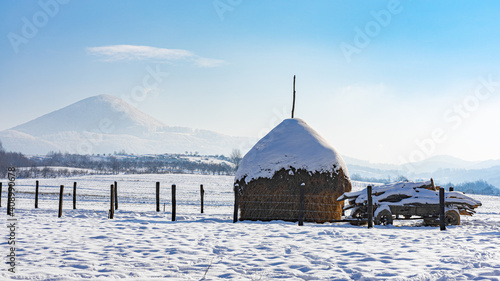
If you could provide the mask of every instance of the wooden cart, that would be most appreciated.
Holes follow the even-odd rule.
[[[374,206],[374,212],[373,216],[375,225],[384,225],[393,224],[393,220],[410,220],[423,219],[425,225],[430,225],[435,226],[439,225],[439,204],[417,204],[413,205],[406,205],[402,206],[396,205],[386,205],[389,207],[378,211],[379,206]],[[448,205],[445,212],[446,225],[460,225],[460,214],[458,210],[451,205]],[[365,224],[367,221],[367,210],[366,206],[355,209],[351,216],[351,223],[356,225]]]
[[[373,211],[374,224],[380,225],[392,224],[395,219],[405,220],[414,219],[423,219],[424,225],[439,225],[439,217],[440,211],[438,187],[435,186],[432,178],[431,181],[421,182],[411,182],[407,181],[375,186],[372,189]],[[481,202],[470,197],[461,192],[452,191],[445,194],[445,216],[446,224],[451,225],[460,225],[460,215],[472,215],[475,213],[474,209],[481,205]],[[344,210],[351,210],[351,214],[348,219],[351,223],[357,225],[364,224],[368,221],[367,189],[356,192],[344,193],[337,201],[347,200],[348,204],[344,208]]]

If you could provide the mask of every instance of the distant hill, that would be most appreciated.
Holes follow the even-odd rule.
[[[451,156],[442,155],[432,157],[422,161],[405,165],[383,164],[373,163],[344,156],[350,174],[366,179],[385,181],[393,181],[403,177],[413,180],[434,178],[437,185],[444,185],[450,183],[458,185],[463,183],[470,182],[485,181],[493,186],[498,190],[494,190],[489,194],[500,194],[500,180],[500,160],[475,161],[467,161]]]
[[[181,153],[188,151],[195,151],[201,154],[229,154],[233,148],[249,149],[248,145],[256,141],[246,137],[233,137],[206,130],[201,130],[183,127],[168,126],[133,107],[119,98],[108,95],[100,95],[85,99],[5,131],[0,132],[0,138],[6,150],[21,152],[27,154],[45,154],[51,151],[57,151],[82,154],[112,153],[116,151],[125,151],[129,153],[142,154]]]

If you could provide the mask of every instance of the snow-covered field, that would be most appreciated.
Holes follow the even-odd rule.
[[[450,226],[443,233],[437,227],[422,227],[420,221],[396,222],[396,226],[376,226],[372,229],[345,223],[319,224],[306,223],[301,228],[296,224],[281,221],[232,223],[233,200],[232,177],[191,175],[121,175],[117,176],[97,176],[51,179],[40,179],[40,196],[39,209],[34,209],[34,180],[17,179],[16,219],[16,273],[12,274],[7,263],[9,230],[6,226],[0,229],[1,253],[5,260],[0,267],[0,279],[37,280],[105,280],[114,279],[147,280],[216,280],[220,279],[257,280],[279,279],[304,280],[500,280],[500,197],[488,196],[472,196],[483,203],[474,217],[462,217],[462,226]],[[109,185],[118,180],[119,207],[113,220],[107,219]],[[177,184],[177,222],[171,222],[170,203],[170,184]],[[63,217],[57,218],[57,194],[61,184],[66,185]],[[155,181],[161,181],[161,212],[155,212]],[[78,182],[78,195],[77,210],[72,210],[71,194],[74,181]],[[6,204],[6,182],[4,182],[1,213],[2,221],[7,225]],[[205,187],[205,213],[200,215],[199,184]],[[356,190],[365,186],[356,182]],[[166,212],[162,210],[166,201]]]

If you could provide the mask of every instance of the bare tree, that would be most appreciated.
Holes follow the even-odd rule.
[[[235,164],[235,170],[237,170],[239,166],[241,159],[242,161],[242,156],[240,150],[238,149],[233,149],[229,157],[230,161]]]

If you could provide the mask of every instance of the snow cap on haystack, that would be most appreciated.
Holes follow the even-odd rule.
[[[272,178],[276,172],[282,169],[289,170],[293,168],[297,170],[301,169],[312,172],[321,172],[337,173],[341,168],[346,177],[349,177],[346,165],[339,153],[322,137],[304,121],[301,119],[295,118],[284,120],[264,137],[245,155],[240,164],[235,177],[236,182],[244,178],[246,183],[259,178]]]

